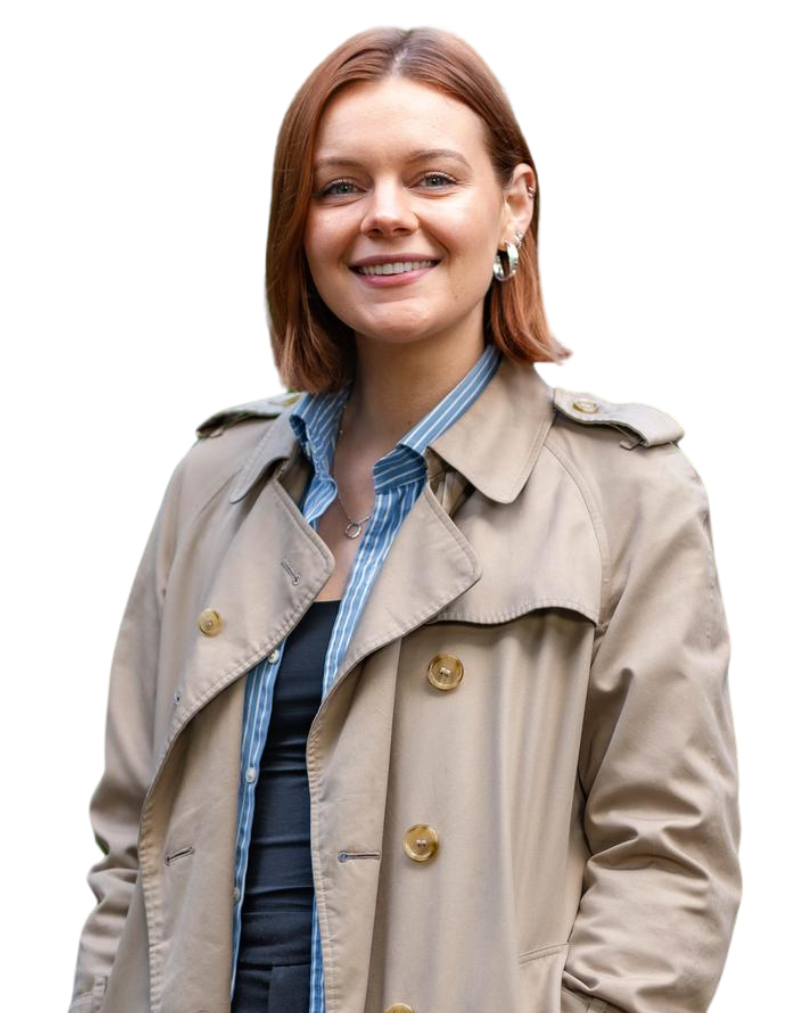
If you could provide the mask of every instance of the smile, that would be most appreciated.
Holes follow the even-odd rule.
[[[408,260],[404,261],[391,263],[374,263],[361,267],[357,267],[358,274],[363,275],[402,275],[407,270],[417,270],[421,267],[432,267],[439,261],[435,260]]]
[[[426,275],[439,264],[427,260],[423,260],[417,263],[395,263],[377,264],[373,267],[356,268],[353,272],[363,285],[370,285],[374,288],[381,289],[388,289],[403,285],[411,285]],[[366,273],[371,270],[371,274]]]

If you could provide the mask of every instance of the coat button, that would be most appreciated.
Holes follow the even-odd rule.
[[[395,1003],[390,1005],[385,1009],[384,1013],[415,1013],[414,1009],[410,1005],[403,1003]]]
[[[428,678],[432,685],[438,689],[445,691],[454,689],[459,685],[464,673],[464,667],[461,661],[457,657],[447,654],[439,654],[432,659],[428,666]]]
[[[595,401],[588,399],[578,399],[573,402],[573,408],[583,413],[592,414],[599,411],[599,406]]]
[[[407,856],[416,862],[424,862],[432,858],[439,848],[439,840],[437,832],[431,826],[423,824],[416,824],[406,832],[403,843]]]
[[[208,636],[214,636],[219,633],[222,627],[222,619],[219,613],[215,610],[210,608],[202,611],[198,618],[198,626],[202,633]]]

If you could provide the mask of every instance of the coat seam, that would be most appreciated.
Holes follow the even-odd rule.
[[[613,563],[606,526],[592,493],[584,477],[571,459],[560,449],[553,446],[553,431],[544,445],[558,462],[570,479],[577,491],[587,511],[600,554],[601,570],[599,614],[596,618],[596,625],[601,628],[605,623],[605,617],[607,610],[607,597],[613,582]]]

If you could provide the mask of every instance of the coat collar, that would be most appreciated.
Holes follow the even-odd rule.
[[[488,498],[499,503],[510,503],[517,497],[531,472],[544,443],[554,417],[553,390],[532,366],[519,364],[504,353],[497,371],[482,392],[462,415],[426,447],[429,481],[448,466],[461,474]],[[294,405],[284,407],[239,472],[229,499],[234,504],[246,496],[266,470],[280,462],[278,475],[287,470],[304,453],[289,421]]]

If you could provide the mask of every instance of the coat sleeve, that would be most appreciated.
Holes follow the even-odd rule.
[[[728,687],[729,637],[715,564],[708,502],[702,481],[679,448],[669,444],[646,451],[642,492],[621,495],[623,522],[614,522],[613,568],[608,617],[597,631],[586,705],[579,768],[584,800],[584,830],[589,849],[579,910],[572,930],[562,984],[562,1013],[705,1013],[719,983],[741,898],[742,881],[738,855],[740,836],[736,745]]]
[[[103,774],[90,800],[90,819],[95,838],[103,856],[90,870],[86,878],[97,900],[81,931],[70,1013],[92,1013],[99,1008],[129,907],[138,870],[137,847],[141,808],[152,776],[154,707],[163,598],[174,551],[178,491],[185,457],[172,474],[150,533],[129,594],[113,654],[108,693]]]

